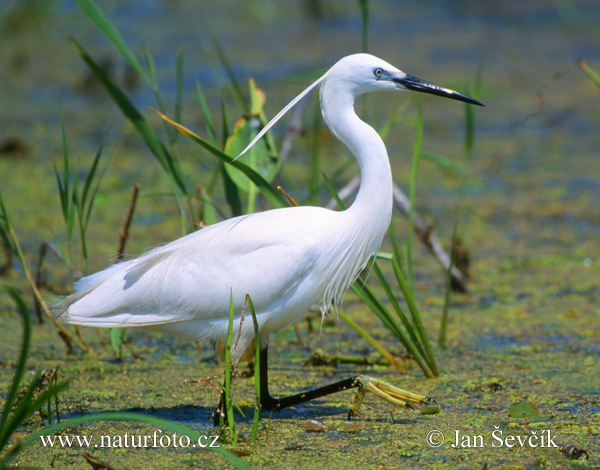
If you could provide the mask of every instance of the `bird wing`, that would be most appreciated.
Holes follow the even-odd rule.
[[[200,230],[166,245],[156,248],[137,258],[114,265],[101,272],[82,279],[76,284],[77,292],[66,299],[63,309],[68,322],[96,326],[146,326],[179,321],[221,319],[228,313],[232,293],[236,312],[241,311],[246,293],[250,294],[257,311],[263,313],[301,283],[312,282],[311,272],[316,261],[320,258],[321,246],[306,222],[307,211],[295,211],[289,208],[260,213],[228,220]]]

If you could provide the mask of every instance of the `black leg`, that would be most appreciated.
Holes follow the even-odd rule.
[[[356,379],[359,377],[350,378],[328,385],[312,390],[281,398],[274,398],[270,395],[268,385],[268,346],[260,350],[260,400],[261,408],[268,411],[275,411],[314,399],[349,389],[358,387],[362,384]]]
[[[355,405],[349,410],[348,419],[358,414],[359,407],[366,392],[371,392],[383,399],[396,405],[413,408],[411,402],[417,404],[427,404],[433,402],[431,398],[407,392],[380,380],[367,377],[361,375],[308,391],[281,398],[274,398],[269,394],[268,379],[268,346],[260,350],[259,360],[260,404],[261,408],[268,411],[276,411],[314,399],[326,396],[331,394],[358,387],[359,391],[355,399]],[[223,392],[221,396],[220,404],[214,416],[214,425],[219,426],[221,417],[224,413],[225,407],[225,397]]]

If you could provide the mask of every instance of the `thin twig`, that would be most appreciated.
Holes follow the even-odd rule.
[[[31,272],[26,263],[20,244],[12,227],[9,225],[8,230],[16,251],[17,256],[21,262],[23,271],[27,280],[43,310],[46,315],[48,316],[59,331],[59,335],[67,345],[68,349],[71,347],[69,342],[73,342],[84,351],[89,352],[89,348],[87,347],[71,335],[55,318],[47,304],[44,300],[32,277]]]
[[[436,258],[446,271],[450,265],[450,258],[433,233],[433,228],[424,222],[416,211],[413,209],[413,228],[421,241],[425,246]],[[394,201],[399,209],[407,216],[409,215],[410,202],[400,188],[394,185],[393,191],[394,193]],[[453,287],[460,292],[467,292],[467,281],[465,276],[456,266],[452,266],[451,272],[453,283]]]
[[[140,183],[136,183],[132,190],[132,198],[129,206],[124,224],[120,231],[120,238],[119,247],[117,253],[117,261],[122,261],[124,254],[125,244],[128,237],[129,229],[133,216],[137,199],[138,194],[141,186]]]
[[[277,186],[277,190],[283,194],[289,201],[292,205],[296,207],[299,206],[298,204],[289,193],[284,190],[281,186]]]

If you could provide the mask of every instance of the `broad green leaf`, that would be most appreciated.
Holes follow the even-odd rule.
[[[235,124],[233,131],[227,140],[224,149],[225,153],[236,158],[246,147],[248,143],[267,121],[263,111],[265,101],[264,94],[256,85],[252,78],[249,85],[251,114],[240,117]],[[268,133],[265,137],[256,143],[240,160],[250,167],[254,169],[269,182],[276,176],[279,166],[279,162],[275,152],[275,146],[272,135]],[[230,166],[226,166],[227,173],[238,188],[246,192],[251,192],[251,184],[247,177],[240,171]]]
[[[270,202],[276,207],[288,207],[289,204],[285,197],[278,191],[258,173],[254,170],[238,160],[236,160],[219,149],[215,147],[185,127],[171,120],[158,111],[154,110],[163,119],[170,123],[183,134],[218,158],[242,171],[259,189],[265,197]]]

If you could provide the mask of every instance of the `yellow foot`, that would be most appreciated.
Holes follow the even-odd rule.
[[[356,379],[359,384],[357,395],[356,394],[354,404],[348,414],[349,419],[354,416],[358,416],[360,407],[366,393],[370,392],[380,398],[396,405],[412,409],[414,404],[420,405],[433,403],[434,400],[425,396],[406,391],[396,387],[384,381],[370,377],[364,376],[360,376]]]

